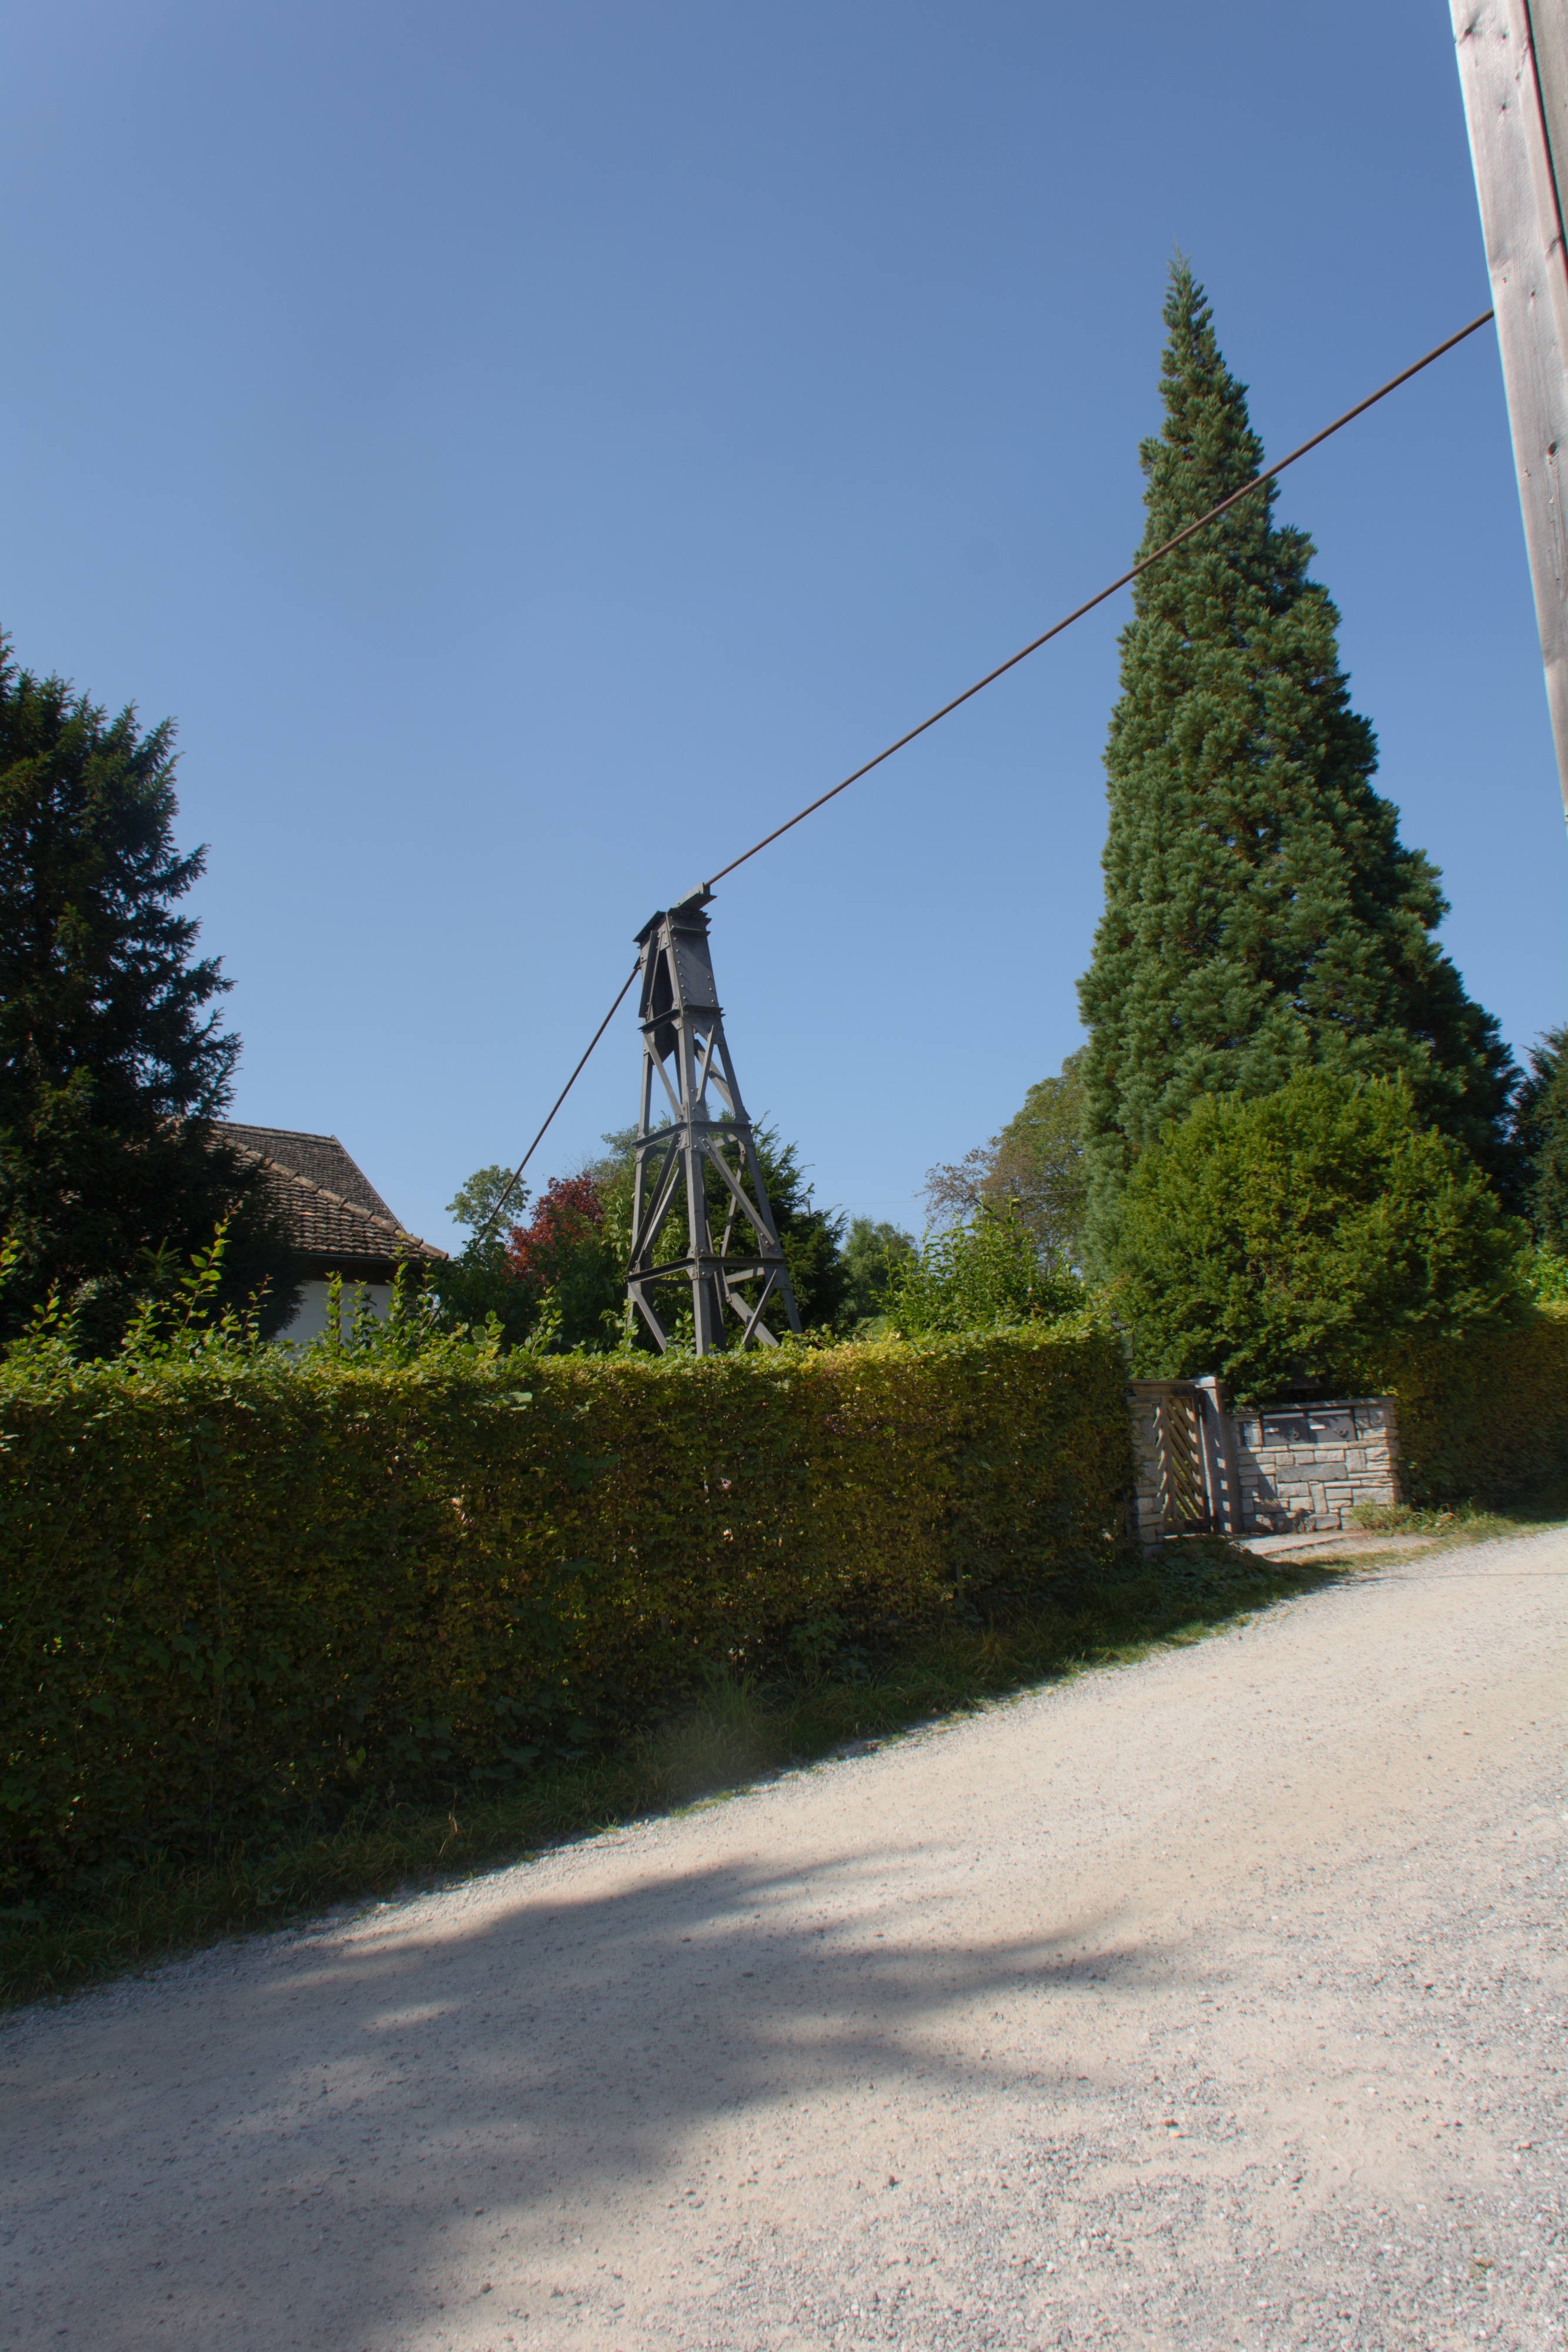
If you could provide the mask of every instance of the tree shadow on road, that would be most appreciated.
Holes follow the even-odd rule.
[[[502,2233],[530,2277],[578,2243],[591,2208],[685,2195],[718,2137],[734,2180],[702,2172],[700,2193],[741,2202],[746,2148],[762,2149],[770,2111],[810,2099],[827,2116],[874,2085],[895,2143],[897,2110],[1002,2098],[1047,2122],[1064,2099],[1084,2097],[1079,2057],[1044,2057],[1071,2022],[1052,2013],[1091,1979],[1138,1983],[1155,1958],[1078,1909],[1071,1878],[1024,1897],[1035,1924],[1018,1935],[1016,1886],[1005,1912],[1011,1933],[985,1930],[986,1892],[962,1843],[922,1838],[771,1870],[747,1858],[683,1868],[678,1853],[710,1824],[623,1832],[538,1872],[513,1871],[437,1898],[392,1904],[348,1922],[198,1957],[142,1985],[19,2019],[9,2033],[14,2084],[6,2203],[16,2216],[39,2344],[92,2307],[97,2340],[120,2346],[304,2343],[350,2348],[413,2339],[443,2312],[462,2264],[500,2265]]]

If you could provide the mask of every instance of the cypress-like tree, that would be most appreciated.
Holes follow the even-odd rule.
[[[1106,900],[1080,1004],[1091,1034],[1083,1075],[1091,1255],[1103,1263],[1132,1162],[1202,1095],[1259,1097],[1278,1088],[1301,1066],[1406,1080],[1421,1116],[1466,1147],[1507,1192],[1512,1173],[1505,1121],[1514,1070],[1494,1020],[1473,1003],[1432,936],[1448,910],[1435,866],[1398,840],[1396,809],[1372,789],[1377,754],[1371,725],[1353,710],[1336,646],[1337,611],[1307,571],[1314,549],[1301,531],[1274,526],[1270,484],[1141,576],[1122,644],[1122,691],[1109,728]],[[1164,426],[1140,447],[1148,517],[1141,552],[1148,552],[1257,474],[1263,452],[1249,425],[1244,389],[1223,363],[1203,289],[1180,257],[1172,267],[1162,373]]]
[[[1537,1238],[1559,1253],[1568,1252],[1568,1029],[1567,1025],[1548,1032],[1527,1054],[1528,1069],[1514,1101],[1515,1131],[1524,1160],[1524,1207]]]
[[[232,1285],[273,1276],[276,1318],[290,1303],[288,1255],[267,1228],[257,1197],[256,1172],[214,1141],[209,1122],[225,1103],[240,1041],[220,1029],[213,1003],[228,986],[215,961],[192,959],[197,923],[176,908],[203,869],[203,854],[174,848],[172,727],[140,732],[131,709],[112,719],[58,678],[20,672],[0,635],[0,1234],[7,1250],[0,1286],[0,1338],[12,1337],[51,1290],[73,1309],[87,1350],[111,1346],[135,1294],[163,1286],[225,1217],[234,1220],[226,1262]]]

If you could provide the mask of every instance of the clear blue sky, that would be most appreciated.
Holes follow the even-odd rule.
[[[253,1121],[336,1131],[414,1229],[444,1238],[444,1203],[476,1164],[517,1156],[625,971],[643,919],[1122,567],[1141,529],[1136,439],[1155,424],[1162,282],[1175,244],[1193,257],[1267,448],[1279,453],[1486,305],[1487,283],[1444,0],[1325,0],[1313,9],[845,0],[761,6],[506,0],[13,0],[0,108],[5,289],[0,614],[24,662],[180,726],[182,839],[211,845],[198,909],[246,1045],[235,1110]],[[1120,599],[724,887],[715,907],[716,960],[744,1088],[802,1150],[824,1201],[914,1223],[923,1171],[987,1136],[1080,1039],[1074,992],[1100,905],[1103,731],[1114,688]],[[1405,835],[1445,869],[1450,952],[1517,1047],[1568,1015],[1568,868],[1494,342],[1487,332],[1288,477],[1280,513],[1312,532]],[[568,1166],[634,1110],[637,1039],[628,1006],[562,1117],[538,1172]]]

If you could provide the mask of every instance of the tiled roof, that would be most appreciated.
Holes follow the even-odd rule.
[[[214,1122],[216,1131],[234,1145],[249,1150],[319,1187],[324,1187],[345,1201],[397,1223],[391,1210],[335,1136],[269,1129],[229,1122]]]
[[[348,1272],[373,1265],[388,1267],[402,1257],[443,1261],[447,1254],[404,1230],[336,1138],[214,1121],[214,1131],[246,1158],[262,1162],[264,1198],[293,1246],[304,1256]],[[338,1178],[336,1184],[321,1181],[316,1170]]]

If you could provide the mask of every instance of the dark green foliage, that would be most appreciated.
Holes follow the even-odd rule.
[[[1406,1080],[1418,1110],[1506,1185],[1513,1164],[1504,1126],[1512,1070],[1494,1021],[1472,1002],[1432,936],[1447,910],[1434,867],[1398,841],[1396,809],[1372,789],[1377,757],[1372,727],[1352,709],[1336,644],[1337,612],[1307,572],[1312,545],[1300,530],[1273,527],[1270,485],[1141,576],[1122,644],[1122,691],[1110,727],[1106,903],[1080,1001],[1091,1035],[1084,1072],[1091,1258],[1103,1258],[1121,1187],[1136,1159],[1202,1095],[1260,1097],[1304,1066]],[[1166,308],[1162,431],[1139,452],[1147,481],[1145,552],[1255,476],[1263,452],[1249,424],[1244,388],[1225,369],[1202,289],[1178,260]]]
[[[1010,1204],[1049,1265],[1067,1268],[1081,1265],[1086,1189],[1082,1144],[1084,1047],[1065,1059],[1059,1074],[1030,1087],[1022,1108],[998,1135],[970,1151],[961,1162],[931,1169],[926,1179],[926,1198],[936,1219],[972,1219],[982,1207],[999,1209]]]
[[[497,1165],[475,1172],[449,1206],[449,1213],[476,1230],[463,1252],[433,1278],[444,1328],[478,1329],[492,1314],[506,1344],[534,1342],[548,1325],[551,1348],[603,1352],[623,1344],[652,1351],[651,1335],[626,1321],[625,1273],[631,1241],[635,1130],[607,1133],[604,1155],[574,1176],[552,1178],[527,1217],[528,1191],[520,1186],[486,1233],[484,1228],[511,1174]],[[775,1129],[756,1130],[758,1154],[805,1329],[830,1332],[841,1325],[850,1280],[841,1258],[842,1218],[816,1207],[794,1146],[781,1143]],[[687,1246],[684,1216],[679,1211],[666,1222],[656,1253],[660,1264],[678,1259]],[[708,1171],[708,1207],[716,1234],[721,1232],[730,1202],[716,1172]]]
[[[1086,1189],[1082,1135],[1084,1099],[1083,1069],[1086,1047],[1067,1056],[1058,1076],[1041,1080],[1029,1089],[1022,1108],[1000,1132],[991,1179],[998,1198],[1016,1202],[1019,1219],[1033,1235],[1048,1263],[1066,1268],[1081,1264]]]
[[[1568,1475],[1568,1307],[1549,1307],[1533,1313],[1516,1328],[1396,1349],[1384,1377],[1397,1397],[1401,1476],[1410,1500],[1417,1504],[1461,1501],[1511,1503]]]
[[[225,1106],[240,1041],[220,1029],[213,1002],[228,986],[215,961],[193,959],[198,924],[175,909],[203,869],[203,853],[175,851],[172,730],[167,722],[142,735],[129,708],[113,719],[56,677],[40,680],[18,669],[0,638],[0,1225],[9,1250],[0,1297],[0,1338],[16,1333],[51,1290],[75,1302],[78,1343],[89,1351],[113,1345],[138,1291],[164,1281],[228,1218],[228,1277],[240,1291],[271,1276],[270,1324],[276,1326],[294,1306],[289,1259],[268,1231],[256,1199],[257,1173],[214,1141],[207,1123]]]
[[[806,1179],[796,1145],[781,1142],[777,1129],[766,1126],[754,1131],[758,1156],[804,1329],[828,1331],[837,1328],[844,1308],[849,1281],[841,1253],[845,1223],[841,1215],[815,1206],[813,1188]],[[720,1211],[725,1204],[716,1179],[709,1178],[712,1206]]]
[[[1301,1384],[1324,1384],[1343,1393],[1375,1384],[1393,1346],[1457,1337],[1527,1320],[1531,1307],[1521,1263],[1525,1236],[1464,1150],[1423,1122],[1403,1082],[1354,1081],[1321,1069],[1302,1071],[1261,1099],[1201,1097],[1182,1123],[1140,1154],[1125,1187],[1111,1264],[1116,1307],[1130,1330],[1134,1373],[1153,1379],[1219,1372],[1240,1402],[1256,1401]]]
[[[868,1324],[878,1324],[883,1314],[889,1284],[897,1269],[913,1259],[917,1246],[913,1236],[891,1223],[862,1216],[852,1219],[841,1254],[845,1286],[840,1325],[848,1333]]]
[[[1528,1054],[1529,1070],[1515,1097],[1515,1126],[1524,1160],[1524,1208],[1537,1238],[1559,1255],[1568,1255],[1568,1026],[1551,1030]]]
[[[525,1183],[511,1187],[510,1171],[494,1163],[473,1173],[447,1205],[447,1213],[470,1231],[462,1250],[431,1269],[430,1286],[442,1327],[447,1331],[484,1329],[492,1318],[502,1342],[508,1347],[525,1343],[538,1318],[538,1297],[517,1279],[507,1255],[507,1234],[525,1212],[530,1192]]]
[[[431,1287],[444,1330],[492,1331],[504,1346],[530,1345],[601,1352],[621,1338],[624,1300],[624,1245],[618,1219],[610,1213],[605,1195],[620,1172],[613,1161],[605,1168],[550,1180],[529,1214],[529,1188],[511,1182],[511,1171],[495,1164],[475,1171],[448,1205],[448,1213],[473,1230],[462,1251],[433,1274]]]
[[[1065,1569],[1103,1554],[1131,1470],[1120,1349],[1086,1324],[955,1339],[674,1358],[542,1356],[441,1338],[401,1295],[393,1313],[293,1358],[236,1330],[146,1332],[137,1356],[83,1368],[47,1336],[0,1366],[0,1821],[12,1886],[70,1885],[135,1856],[211,1857],[232,1840],[332,1823],[366,1803],[484,1797],[535,1767],[658,1719],[716,1672],[767,1671],[807,1645],[883,1640],[991,1596],[1040,1591]]]
[[[513,1226],[507,1240],[507,1261],[522,1286],[537,1302],[536,1344],[548,1330],[550,1345],[561,1349],[583,1347],[597,1350],[612,1342],[622,1328],[624,1306],[624,1264],[597,1179],[590,1170],[572,1176],[550,1178],[528,1221]]]
[[[782,1142],[776,1128],[762,1126],[753,1131],[758,1156],[804,1329],[828,1332],[841,1326],[849,1283],[841,1251],[844,1228],[841,1216],[816,1206],[795,1145]],[[607,1157],[592,1171],[606,1209],[606,1234],[613,1238],[622,1286],[630,1248],[634,1129],[606,1134]],[[654,1254],[659,1263],[670,1263],[685,1253],[686,1236],[683,1214],[678,1209],[667,1222]],[[715,1234],[722,1234],[730,1200],[716,1172],[709,1171],[706,1177],[708,1209]],[[768,1323],[776,1330],[788,1328],[781,1314]],[[638,1344],[653,1345],[641,1332],[633,1335]],[[750,1181],[745,1178],[742,1186],[750,1194]]]

